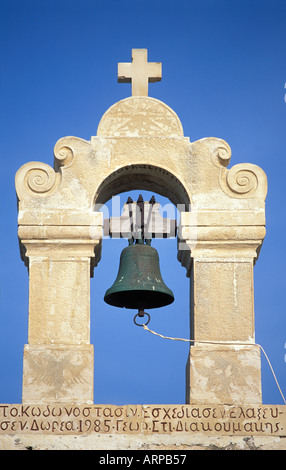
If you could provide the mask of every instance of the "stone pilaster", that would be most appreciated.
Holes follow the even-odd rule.
[[[240,226],[231,224],[238,223],[238,214],[229,214],[227,223],[222,227],[216,224],[222,216],[218,213],[208,215],[210,226],[201,226],[194,222],[194,217],[190,213],[182,215],[181,235],[185,241],[181,244],[180,259],[187,268],[191,286],[191,312],[190,316],[191,336],[194,342],[190,349],[189,359],[187,365],[186,398],[187,403],[261,403],[260,347],[255,345],[253,275],[253,267],[265,235],[264,225],[254,225],[255,217],[251,219],[253,225],[243,225],[243,216],[245,223],[250,215],[240,214]],[[263,222],[262,218],[258,216],[256,222]]]
[[[95,223],[95,214],[90,226],[44,225],[20,225],[18,231],[24,258],[29,269],[29,315],[28,344],[24,346],[23,403],[93,403],[93,347],[90,343],[90,276],[100,256],[101,215],[97,216],[97,225],[91,225]],[[26,221],[30,218],[26,215]]]

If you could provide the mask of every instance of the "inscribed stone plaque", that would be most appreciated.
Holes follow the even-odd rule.
[[[127,405],[123,406],[109,405],[54,405],[1,404],[0,409],[0,434],[48,434],[61,435],[114,434],[183,435],[235,435],[286,436],[286,405],[248,405],[244,406],[220,405],[201,405],[197,406],[187,405]]]

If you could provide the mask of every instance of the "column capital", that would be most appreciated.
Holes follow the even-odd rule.
[[[61,224],[56,223],[60,217],[59,213],[50,214],[50,218],[46,216],[45,224],[35,225],[35,214],[30,214],[26,212],[25,219],[20,221],[18,228],[18,235],[20,243],[20,248],[21,256],[27,267],[29,257],[40,257],[54,259],[68,259],[82,257],[91,258],[91,267],[96,266],[100,260],[101,252],[101,243],[103,231],[103,214],[98,212],[89,215],[85,214],[83,219],[73,214],[62,214],[61,220]]]
[[[265,218],[264,211],[255,213],[251,211],[236,211],[232,212],[228,211],[205,211],[197,212],[182,213],[180,225],[178,233],[178,258],[181,263],[187,270],[187,274],[189,277],[192,264],[192,259],[202,259],[210,261],[251,261],[256,262],[266,233],[264,222]]]

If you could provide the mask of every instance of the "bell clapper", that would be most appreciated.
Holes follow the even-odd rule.
[[[143,325],[136,322],[136,318],[138,317],[143,318],[146,314],[148,318],[147,320],[148,321],[144,323],[146,326],[150,321],[150,315],[142,309],[139,308],[138,312],[135,316],[133,320],[135,324],[135,325],[140,326],[142,327]]]
[[[144,317],[145,314],[144,309],[139,309],[138,312],[138,316],[140,317]]]

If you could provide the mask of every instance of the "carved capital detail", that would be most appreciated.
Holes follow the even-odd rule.
[[[198,153],[198,156],[202,156],[207,161],[209,155],[212,162],[217,168],[225,167],[229,164],[231,157],[231,149],[228,143],[224,140],[219,138],[211,137],[207,137],[197,141],[192,144]]]
[[[208,143],[212,146],[213,153],[212,154],[212,160],[215,165],[219,167],[224,166],[222,167],[226,167],[229,163],[231,158],[231,149],[228,143],[222,139],[213,138],[209,138],[207,139]]]
[[[54,150],[54,167],[56,171],[61,170],[62,167],[67,168],[74,164],[76,159],[77,160],[85,155],[90,152],[91,146],[90,142],[83,139],[71,136],[60,138],[55,145]]]
[[[30,162],[23,165],[18,171],[15,179],[17,195],[20,200],[27,194],[34,196],[45,196],[53,191],[56,186],[57,188],[57,182],[59,181],[60,175],[57,174],[52,167],[47,164],[40,162]]]
[[[73,159],[74,155],[72,148],[65,145],[61,146],[60,145],[56,145],[54,151],[54,156],[57,162],[58,166],[65,166],[69,164],[70,164]]]
[[[263,170],[259,166],[248,163],[236,164],[230,169],[222,169],[220,177],[220,185],[223,191],[231,197],[240,198],[246,198],[253,197],[262,198],[264,202],[267,192],[267,178]]]

